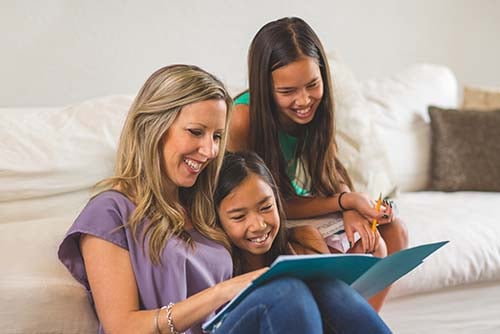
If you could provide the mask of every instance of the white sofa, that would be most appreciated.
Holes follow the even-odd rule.
[[[450,70],[442,66],[417,65],[391,77],[358,82],[344,65],[333,62],[337,102],[339,142],[342,156],[355,179],[358,189],[374,193],[394,193],[402,216],[407,223],[411,245],[450,239],[449,244],[396,284],[381,314],[396,333],[420,333],[426,331],[434,333],[491,333],[500,328],[500,242],[500,221],[494,210],[500,205],[500,193],[466,192],[449,193],[422,191],[428,182],[430,149],[430,128],[426,108],[430,103],[453,108],[457,103],[457,82]],[[90,188],[95,182],[111,174],[118,135],[132,98],[128,96],[111,96],[61,108],[0,109],[0,320],[2,333],[97,333],[97,322],[83,287],[77,283],[59,262],[56,254],[58,245],[68,227],[89,198]]]

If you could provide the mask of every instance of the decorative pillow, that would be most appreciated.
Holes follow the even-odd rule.
[[[470,190],[475,191],[500,191],[500,110],[488,112],[465,110],[459,112],[453,109],[442,109],[435,107],[429,107],[429,114],[431,119],[432,139],[432,145],[431,188],[435,190],[448,191]]]
[[[385,195],[391,194],[395,188],[391,177],[389,165],[385,149],[378,136],[374,133],[373,122],[369,113],[363,108],[364,100],[361,94],[359,83],[348,66],[341,62],[331,55],[329,61],[333,79],[336,123],[336,138],[339,149],[339,158],[345,166],[354,184],[355,190],[365,192],[374,198],[381,192]]]
[[[386,152],[393,182],[401,192],[423,190],[429,185],[430,169],[431,134],[427,107],[431,105],[447,108],[457,108],[458,83],[452,71],[444,66],[429,64],[415,64],[395,74],[367,80],[361,81],[361,92],[364,99],[362,107],[364,118],[370,117],[371,127]],[[369,148],[378,150],[373,143]]]
[[[500,109],[500,89],[491,89],[472,87],[464,87],[463,96],[463,104],[462,108],[468,110],[472,110],[487,111],[496,109]]]

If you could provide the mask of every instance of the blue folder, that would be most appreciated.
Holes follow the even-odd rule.
[[[422,263],[424,259],[447,243],[448,241],[436,242],[405,249],[382,258],[361,254],[331,254],[309,255],[289,255],[279,256],[273,263],[267,271],[256,279],[213,317],[202,325],[203,330],[209,332],[218,326],[229,312],[233,309],[249,294],[255,289],[269,281],[281,277],[292,277],[305,280],[324,278],[337,278],[348,284],[364,297],[369,298],[390,285]]]

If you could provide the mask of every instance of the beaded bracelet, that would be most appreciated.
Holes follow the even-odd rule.
[[[174,303],[170,302],[166,308],[167,312],[167,324],[171,333],[172,334],[184,334],[182,331],[182,333],[177,331],[175,328],[172,317],[172,309],[174,305]]]
[[[341,192],[338,197],[338,204],[339,208],[343,211],[346,211],[349,210],[342,206],[341,200],[342,196],[346,194],[348,192],[343,191],[345,192]]]

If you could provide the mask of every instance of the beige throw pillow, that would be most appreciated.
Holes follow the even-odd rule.
[[[500,109],[500,89],[490,89],[473,87],[469,87],[465,86],[463,93],[463,104],[462,108],[466,110],[488,111],[496,109]]]

